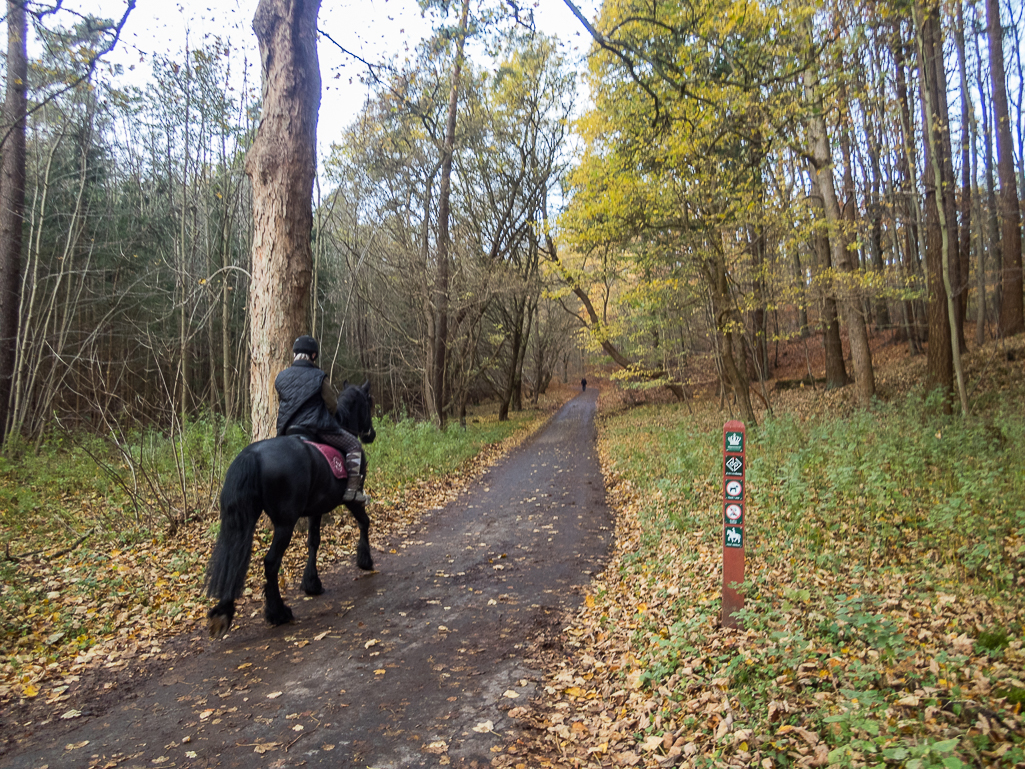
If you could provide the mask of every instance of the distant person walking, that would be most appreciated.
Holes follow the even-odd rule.
[[[586,391],[587,382],[586,378],[582,378],[581,383],[582,391]]]

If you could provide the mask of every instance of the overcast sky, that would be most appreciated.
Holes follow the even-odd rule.
[[[132,66],[141,86],[150,72],[150,54],[176,55],[188,44],[193,48],[200,47],[208,36],[217,35],[230,41],[234,49],[245,53],[250,64],[250,81],[259,87],[258,53],[251,23],[257,0],[192,0],[183,3],[172,0],[138,0],[123,31],[118,50],[109,58],[128,67]],[[372,63],[411,49],[431,30],[432,19],[423,17],[416,0],[322,0],[318,26],[339,45]],[[322,151],[341,136],[342,129],[354,119],[368,95],[368,87],[360,82],[365,66],[342,53],[334,43],[321,37],[319,51],[324,86],[318,136]],[[567,44],[569,53],[586,51],[588,43],[586,33],[562,0],[536,0],[534,11],[537,29],[557,36]],[[65,0],[64,7],[120,18],[126,7],[125,0]],[[596,0],[582,0],[576,3],[590,17],[597,5]],[[235,60],[241,62],[241,53]]]

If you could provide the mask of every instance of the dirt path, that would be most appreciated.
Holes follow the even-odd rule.
[[[595,391],[591,389],[568,402],[539,433],[500,462],[453,503],[428,515],[412,530],[390,542],[372,540],[377,571],[364,575],[349,563],[322,573],[326,595],[305,600],[292,589],[285,596],[298,617],[295,624],[273,629],[245,613],[225,640],[216,643],[193,637],[181,642],[198,650],[134,687],[119,685],[118,700],[95,703],[92,713],[69,722],[56,722],[22,735],[0,760],[7,769],[83,767],[373,767],[483,767],[517,732],[509,711],[533,698],[541,674],[528,662],[532,651],[558,638],[560,613],[580,602],[580,590],[603,565],[613,532],[594,444]]]

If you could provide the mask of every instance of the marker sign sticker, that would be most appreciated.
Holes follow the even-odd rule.
[[[740,431],[727,431],[725,435],[725,450],[728,452],[739,453],[743,453],[744,449],[744,433],[741,429]]]
[[[724,627],[735,628],[740,626],[739,620],[735,618],[735,613],[744,607],[744,598],[733,586],[744,581],[744,542],[745,452],[745,429],[743,423],[732,419],[724,425],[723,440],[723,577],[721,622]]]

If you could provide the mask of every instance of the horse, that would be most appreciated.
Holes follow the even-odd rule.
[[[229,631],[235,612],[235,603],[241,596],[250,562],[256,526],[262,512],[266,512],[273,526],[273,540],[263,561],[265,578],[265,619],[274,627],[294,621],[293,611],[283,602],[278,585],[280,565],[299,518],[308,518],[308,558],[300,588],[309,596],[322,594],[324,590],[317,572],[317,552],[320,544],[322,516],[340,505],[346,488],[346,479],[336,479],[324,455],[301,435],[285,435],[251,443],[238,454],[228,468],[220,496],[220,529],[206,573],[206,595],[219,601],[208,613],[209,636],[218,640]],[[337,418],[342,427],[360,438],[363,444],[371,444],[376,436],[372,421],[373,404],[368,380],[361,386],[345,384],[337,402]],[[360,531],[356,561],[358,568],[367,571],[374,570],[369,541],[369,519],[363,502],[343,502],[357,522]],[[360,475],[365,478],[367,462],[365,452],[361,459]]]

